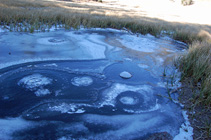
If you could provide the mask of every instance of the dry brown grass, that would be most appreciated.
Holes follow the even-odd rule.
[[[165,31],[173,33],[171,36],[176,39],[190,44],[194,40],[202,40],[202,36],[209,36],[211,33],[211,27],[207,25],[188,24],[172,22],[168,22],[163,19],[153,18],[146,17],[147,11],[141,12],[140,8],[133,8],[136,10],[131,10],[130,4],[129,7],[123,4],[119,6],[115,5],[111,5],[112,3],[83,2],[78,2],[51,0],[0,0],[0,17],[1,25],[10,25],[11,30],[22,31],[28,31],[33,32],[34,29],[41,29],[45,27],[53,26],[56,24],[64,24],[67,29],[71,27],[78,28],[81,24],[85,27],[98,27],[105,28],[107,27],[120,29],[124,27],[134,32],[138,32],[144,34],[149,33],[155,35],[160,35],[161,31],[165,30]],[[17,23],[26,23],[24,26]],[[30,25],[26,26],[28,22]],[[41,26],[45,24],[48,26]]]
[[[191,45],[187,54],[181,57],[179,61],[179,67],[182,73],[182,81],[185,83],[182,91],[183,91],[181,95],[180,94],[181,99],[180,101],[185,104],[185,108],[191,113],[189,115],[192,126],[194,129],[194,139],[205,140],[211,139],[211,122],[210,118],[211,108],[211,42],[207,42],[203,41],[205,42],[196,42]]]
[[[203,43],[195,42],[197,43],[192,43],[194,44],[190,46],[188,54],[184,55],[180,60],[180,68],[182,72],[182,79],[184,79],[188,77],[192,77],[193,82],[192,83],[194,87],[199,87],[197,88],[201,91],[197,96],[197,103],[207,105],[205,106],[211,107],[211,43],[205,42],[201,42]]]

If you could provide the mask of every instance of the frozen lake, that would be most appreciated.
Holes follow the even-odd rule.
[[[125,31],[109,29],[84,29],[67,31],[60,29],[49,32],[35,33],[0,32],[0,139],[53,139],[60,140],[79,139],[120,140],[143,139],[147,138],[155,133],[168,132],[175,140],[180,139],[185,137],[189,140],[191,132],[188,129],[186,134],[182,127],[187,121],[184,117],[181,106],[169,99],[169,91],[179,86],[177,82],[177,77],[178,73],[173,66],[173,60],[184,51],[186,45],[166,37],[156,38],[150,35],[143,36],[139,34],[131,34]],[[120,76],[121,72],[128,73],[130,77],[127,79]],[[171,92],[171,98],[177,99],[177,94]]]

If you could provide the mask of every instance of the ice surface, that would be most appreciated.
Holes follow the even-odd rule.
[[[37,62],[36,69],[33,64],[24,71],[23,76],[19,76],[15,81],[15,85],[20,90],[15,97],[15,101],[19,102],[19,94],[23,93],[22,88],[25,88],[24,93],[31,92],[40,97],[55,93],[55,96],[49,96],[49,98],[40,102],[40,98],[29,96],[24,97],[28,102],[33,100],[34,104],[27,108],[28,104],[21,105],[17,107],[22,109],[19,113],[27,119],[36,120],[41,120],[39,124],[44,120],[46,124],[50,124],[52,119],[54,128],[44,129],[43,134],[51,133],[54,137],[51,139],[116,139],[141,139],[146,134],[157,132],[167,132],[176,137],[175,140],[186,138],[191,140],[192,130],[183,112],[185,123],[181,126],[183,119],[181,115],[181,109],[170,101],[163,103],[164,99],[156,96],[160,90],[155,90],[155,88],[165,88],[165,83],[160,79],[165,65],[172,67],[170,63],[176,55],[180,53],[182,49],[177,49],[176,41],[169,39],[162,38],[158,39],[149,35],[143,36],[139,34],[130,34],[126,31],[110,29],[83,29],[66,31],[62,29],[55,31],[52,28],[51,32],[28,34],[13,32],[4,33],[0,34],[0,69],[17,64],[29,62],[42,61],[47,61],[44,63]],[[8,119],[0,119],[0,139],[10,139],[12,134],[17,131],[24,132],[23,129],[29,128],[28,133],[40,129],[30,122],[26,121],[21,118],[10,118]],[[4,94],[1,98],[0,105],[7,105],[10,110],[16,103],[10,102],[13,96]],[[119,73],[133,68],[137,71],[131,79],[125,80],[119,77]],[[94,65],[90,65],[91,61],[87,63],[83,61],[77,63],[72,60],[94,60],[101,63],[100,59],[107,59],[110,63],[105,63],[99,68],[100,64]],[[87,99],[79,97],[86,96],[89,87],[92,92],[88,93],[95,96],[94,103],[87,103]],[[96,76],[101,75],[105,81],[102,86],[95,78],[87,76],[91,73]],[[108,67],[114,62],[120,64],[129,63],[132,65],[125,65],[126,69],[121,69],[119,65]],[[64,63],[50,62],[46,60],[70,60]],[[56,78],[53,78],[51,69],[59,72]],[[60,71],[64,71],[75,75],[68,77]],[[3,91],[8,87],[0,85],[0,90]],[[25,74],[26,70],[34,71],[33,73]],[[120,79],[115,82],[115,75]],[[34,126],[33,131],[28,126]],[[69,123],[62,123],[62,121],[68,121]],[[139,81],[133,80],[138,77]],[[111,76],[105,72],[112,73]],[[117,74],[114,72],[120,69]],[[137,67],[129,67],[133,65]],[[106,72],[103,70],[108,68]],[[94,80],[96,84],[92,84]],[[189,133],[185,133],[187,129]],[[154,79],[148,77],[155,77]],[[7,83],[14,83],[9,81]],[[179,131],[180,126],[182,127]],[[146,80],[146,82],[141,81]]]
[[[148,68],[149,66],[145,64],[138,64],[139,67],[144,68]]]
[[[85,124],[80,122],[78,123],[72,123],[71,125],[66,123],[66,124],[63,125],[63,127],[59,128],[58,131],[63,132],[68,131],[66,132],[74,134],[79,133],[87,133],[89,132],[88,128],[84,125]],[[75,139],[85,140],[85,138],[83,139],[82,137],[78,138],[76,138],[74,139],[72,135],[68,136],[64,136],[59,138],[58,140],[77,140]]]
[[[88,60],[99,59],[103,59],[107,56],[105,54],[107,50],[115,48],[104,41],[104,40],[108,31],[105,30],[105,35],[96,34],[91,32],[95,31],[82,29],[78,31],[70,30],[72,31],[59,30],[50,32],[29,34],[25,34],[12,32],[8,32],[7,34],[1,34],[0,41],[0,45],[1,49],[0,54],[0,68],[10,66],[14,64],[28,62],[48,60]],[[90,33],[87,33],[88,30]]]
[[[93,79],[90,77],[74,77],[71,81],[73,85],[78,86],[88,86],[92,84],[93,83]]]
[[[50,67],[58,67],[58,65],[54,63],[50,64],[47,64],[43,66]]]
[[[52,81],[53,80],[40,74],[33,74],[28,76],[27,76],[21,79],[18,83],[19,86],[22,86],[27,89],[32,91],[36,90],[36,89],[44,86],[47,85],[51,84]],[[42,92],[46,92],[47,94],[47,91],[45,90],[41,90],[40,92],[39,90],[37,94],[40,94]]]
[[[138,114],[148,112],[155,111],[161,108],[161,105],[157,103],[156,102],[155,106],[152,107],[146,110],[136,110],[128,109],[124,109],[124,111],[130,113],[134,113]]]
[[[36,123],[33,123],[29,121],[27,121],[21,118],[22,117],[18,117],[16,118],[10,118],[0,119],[0,139],[3,140],[10,140],[14,139],[12,135],[13,133],[21,130],[26,129],[30,127]]]
[[[123,115],[107,116],[90,114],[86,115],[83,115],[83,120],[88,123],[95,125],[95,127],[103,126],[105,125],[110,128],[112,128],[108,131],[103,133],[97,134],[88,138],[103,139],[110,139],[114,140],[127,139],[127,140],[131,139],[140,138],[149,132],[152,133],[158,131],[162,132],[166,130],[164,128],[163,130],[163,125],[167,127],[168,129],[168,124],[163,123],[166,118],[167,120],[166,116],[161,114],[162,113],[159,113],[155,114],[151,114],[131,115]],[[167,132],[171,133],[171,129],[165,131],[167,131]]]
[[[40,44],[47,45],[62,45],[69,42],[68,41],[68,40],[64,38],[56,37],[47,37],[45,38],[40,38],[36,41]]]
[[[137,51],[148,52],[152,52],[156,51],[156,48],[157,50],[159,46],[151,39],[148,38],[144,36],[138,37],[134,35],[123,35],[119,37],[122,39],[118,40],[126,47]]]
[[[0,33],[5,32],[0,26]]]
[[[77,34],[72,32],[66,33],[66,35],[70,37],[75,41],[73,42],[77,42],[77,44],[74,44],[84,51],[85,51],[89,56],[90,54],[93,59],[100,59],[105,58],[105,53],[106,47],[109,47],[108,43],[107,45],[102,41],[101,41],[103,38],[104,37],[99,35],[93,34],[95,35],[91,34],[87,34],[82,32],[81,34]]]

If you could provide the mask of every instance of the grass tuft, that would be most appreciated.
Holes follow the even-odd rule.
[[[193,82],[192,82],[194,87],[198,87],[199,91],[200,89],[200,94],[198,97],[199,102],[210,107],[211,105],[211,60],[211,43],[205,42],[196,42],[192,45],[190,46],[188,54],[186,54],[179,59],[179,67],[182,72],[182,80],[184,80],[186,78],[191,77]]]

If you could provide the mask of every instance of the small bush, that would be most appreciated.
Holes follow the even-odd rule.
[[[184,6],[193,4],[193,1],[191,0],[181,0],[181,4],[184,5]]]

